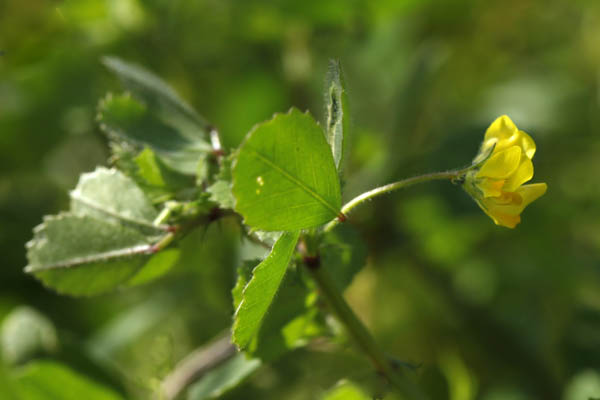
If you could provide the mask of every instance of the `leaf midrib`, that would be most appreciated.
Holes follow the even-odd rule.
[[[135,218],[125,216],[121,214],[116,211],[108,209],[96,202],[83,195],[80,190],[73,190],[70,194],[73,199],[82,203],[87,206],[120,220],[150,228],[158,232],[165,230],[162,227],[154,225],[153,223]]]
[[[323,205],[330,210],[331,210],[334,215],[336,215],[340,212],[337,209],[324,199],[317,193],[301,181],[279,166],[262,154],[253,148],[249,148],[250,151],[261,161],[278,172],[283,176],[295,184],[308,194],[314,198]]]
[[[150,254],[152,250],[152,245],[148,244],[139,244],[137,245],[108,251],[85,256],[72,257],[66,260],[48,264],[41,264],[37,267],[34,265],[29,265],[25,268],[25,272],[31,272],[33,273],[56,269],[77,267],[82,265],[89,264],[96,262],[105,262],[115,260],[120,258],[133,257],[139,255],[143,255]]]

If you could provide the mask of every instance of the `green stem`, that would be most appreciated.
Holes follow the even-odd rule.
[[[365,326],[358,318],[347,303],[343,297],[329,273],[322,266],[313,264],[307,266],[319,288],[321,293],[327,300],[333,312],[344,326],[351,337],[361,349],[369,358],[378,372],[382,375],[398,390],[409,399],[424,399],[423,395],[409,380],[398,374],[391,365],[386,355],[382,352]]]
[[[376,197],[416,184],[434,180],[453,180],[459,177],[468,171],[472,166],[458,170],[442,172],[431,173],[408,178],[379,187],[363,193],[351,200],[342,207],[341,212],[343,215],[347,215],[356,207]],[[337,218],[326,225],[324,229],[326,232],[332,230],[341,220]]]

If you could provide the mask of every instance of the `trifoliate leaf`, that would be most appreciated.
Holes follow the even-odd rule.
[[[319,226],[337,217],[340,211],[341,203],[340,185],[332,154],[326,141],[322,130],[310,115],[292,109],[286,114],[279,114],[269,121],[258,125],[250,132],[239,150],[233,169],[233,193],[236,199],[235,209],[244,217],[244,222],[251,227],[268,231],[286,230],[291,231]]]
[[[299,232],[285,232],[275,244],[271,252],[253,271],[253,276],[244,289],[241,301],[235,313],[232,340],[239,348],[246,348],[258,331],[265,315],[278,290],[299,238]]]
[[[326,81],[326,103],[327,107],[326,136],[327,140],[332,152],[336,167],[339,171],[343,156],[344,148],[344,137],[348,134],[349,120],[347,98],[343,74],[339,60],[330,60]]]

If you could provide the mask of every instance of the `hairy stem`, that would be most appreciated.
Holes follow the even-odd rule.
[[[458,170],[442,172],[431,173],[408,178],[373,189],[369,191],[365,192],[354,198],[344,205],[341,210],[341,215],[347,215],[356,207],[376,197],[416,184],[434,180],[453,180],[458,178],[469,170],[472,166]],[[338,217],[325,226],[325,231],[330,231],[341,221]]]

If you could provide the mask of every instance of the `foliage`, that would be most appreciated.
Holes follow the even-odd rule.
[[[21,1],[9,0],[1,6],[0,43],[0,242],[3,254],[0,305],[3,358],[0,368],[0,398],[151,398],[160,392],[161,383],[195,349],[231,328],[254,271],[270,271],[252,285],[260,306],[251,310],[245,349],[188,385],[181,398],[369,398],[392,391],[337,319],[307,266],[316,256],[402,375],[434,399],[513,399],[597,397],[598,332],[598,199],[597,71],[600,66],[596,43],[600,8],[592,1],[328,2],[156,2],[86,0],[24,7]],[[537,141],[536,179],[548,182],[549,192],[523,212],[523,222],[513,231],[495,227],[464,194],[444,182],[379,198],[346,216],[339,214],[343,203],[362,192],[403,177],[465,164],[472,156],[487,124],[505,112]],[[288,260],[269,263],[280,230],[300,237]],[[272,149],[269,140],[285,132],[302,132],[300,151],[288,137]]]

